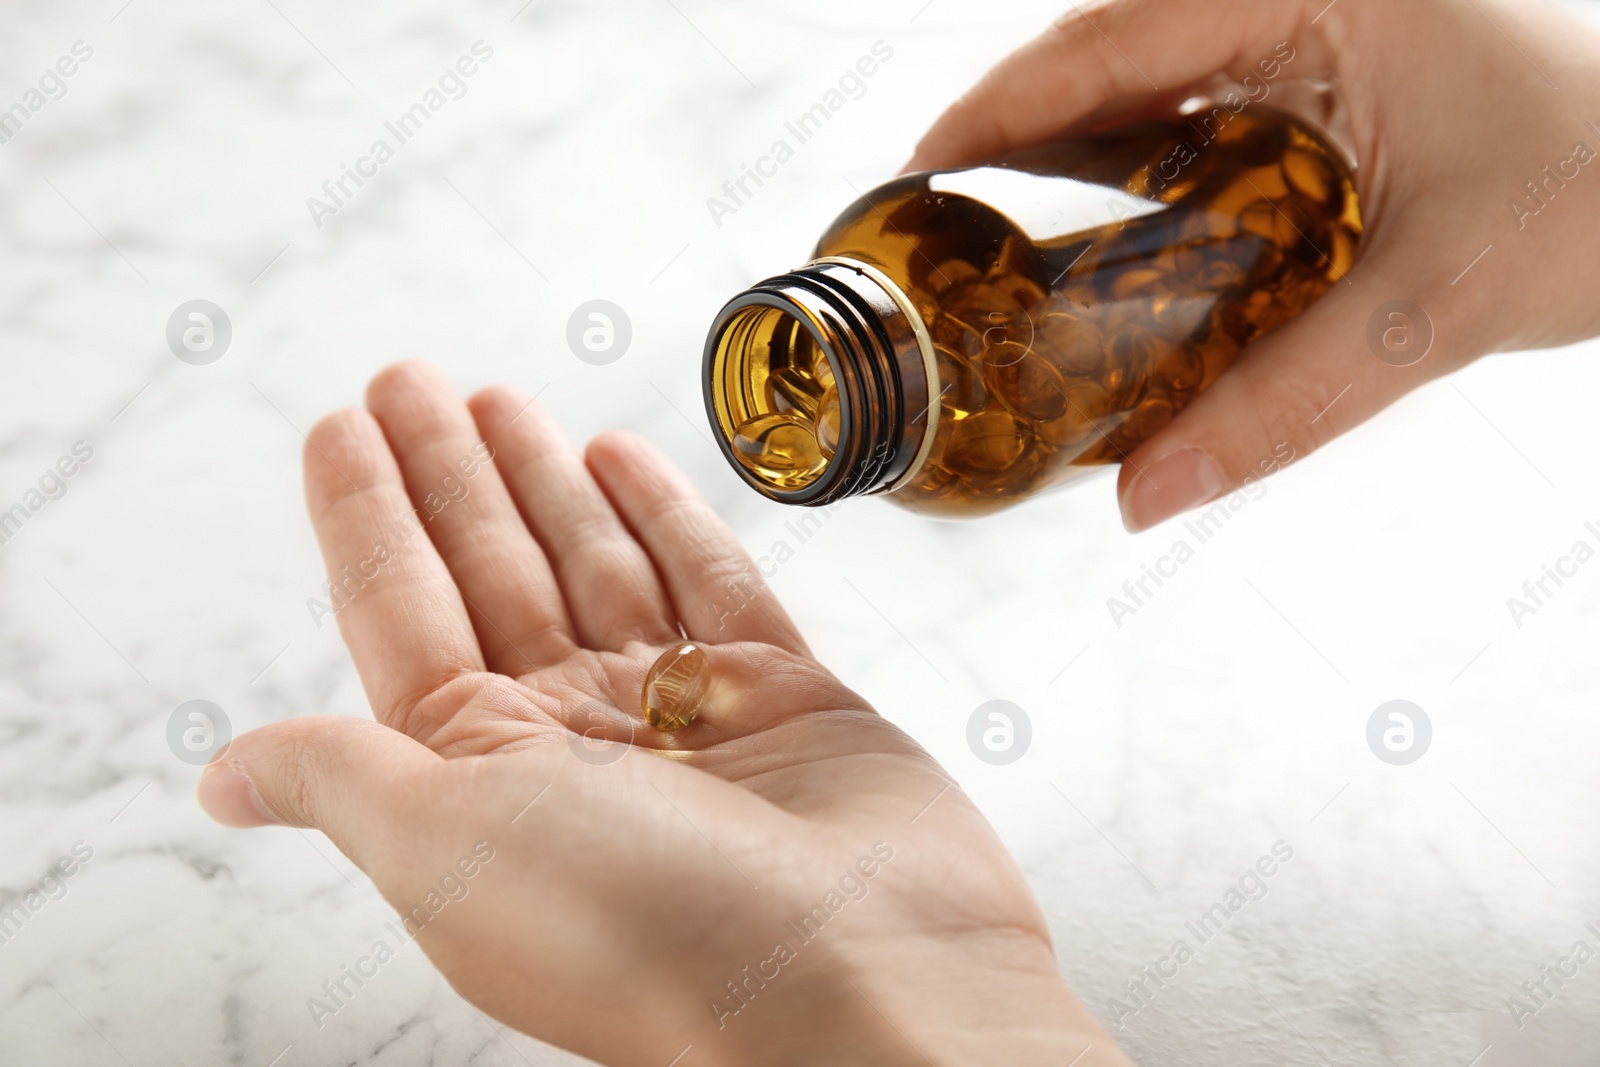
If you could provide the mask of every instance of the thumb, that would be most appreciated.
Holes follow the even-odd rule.
[[[439,756],[408,736],[373,721],[340,716],[313,716],[272,724],[236,738],[204,772],[197,786],[197,801],[215,821],[233,827],[285,825],[320,829],[354,861],[364,844],[407,821],[404,812],[414,798],[429,791],[419,788],[420,780],[443,762]]]
[[[1118,495],[1125,526],[1134,533],[1256,482],[1362,422],[1414,388],[1457,367],[1471,354],[1459,339],[1435,335],[1435,322],[1450,323],[1454,308],[1436,292],[1423,297],[1436,315],[1405,299],[1406,287],[1357,270],[1298,318],[1249,345],[1235,363],[1164,428],[1127,456],[1118,478]]]

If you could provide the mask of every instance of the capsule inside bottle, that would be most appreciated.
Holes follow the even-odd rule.
[[[742,309],[723,331],[717,354],[723,388],[717,392],[717,420],[736,462],[774,489],[793,490],[813,484],[826,470],[838,443],[840,412],[834,370],[827,355],[803,322],[780,308],[760,306]]]

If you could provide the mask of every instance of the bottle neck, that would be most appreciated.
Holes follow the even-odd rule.
[[[891,279],[869,264],[828,256],[750,287],[725,305],[710,328],[704,354],[704,401],[723,453],[742,478],[767,497],[787,504],[818,506],[858,495],[894,491],[913,477],[930,452],[939,415],[939,392],[931,339],[914,305]],[[768,467],[751,461],[739,429],[761,418],[791,411],[781,394],[797,367],[812,367],[823,381],[830,372],[837,399],[837,439],[820,469],[775,475]]]

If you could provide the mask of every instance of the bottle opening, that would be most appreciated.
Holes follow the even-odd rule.
[[[824,258],[753,286],[730,301],[716,317],[706,342],[704,372],[705,402],[722,450],[741,477],[763,495],[788,504],[816,506],[858,494],[891,491],[925,459],[937,414],[937,390],[931,391],[932,355],[920,318],[893,282],[869,265]]]
[[[775,490],[794,490],[809,486],[825,473],[837,450],[841,434],[841,412],[836,373],[823,344],[804,321],[783,308],[757,305],[739,309],[730,316],[715,343],[713,401],[718,427],[734,460],[742,470]]]

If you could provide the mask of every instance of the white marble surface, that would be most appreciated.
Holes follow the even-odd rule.
[[[317,834],[219,830],[192,803],[196,771],[167,750],[164,724],[177,703],[200,696],[224,706],[236,730],[307,712],[367,713],[335,630],[314,628],[304,605],[321,578],[299,495],[299,433],[396,357],[436,359],[464,389],[501,379],[536,388],[577,438],[617,424],[643,429],[682,464],[758,553],[783,534],[785,514],[742,488],[707,441],[699,412],[698,355],[704,325],[725,296],[758,275],[793,264],[843,202],[893,171],[939,106],[1063,5],[1048,2],[815,4],[538,0],[445,4],[134,1],[12,3],[0,41],[0,107],[81,38],[95,54],[0,153],[0,508],[11,506],[80,438],[95,458],[0,551],[0,900],[28,891],[79,840],[94,856],[0,951],[0,1064],[53,1064],[561,1064],[573,1057],[487,1024],[410,948],[320,1031],[304,1002],[392,917],[368,881]],[[1600,517],[1592,398],[1600,389],[1600,345],[1558,352],[1493,359],[1411,397],[1361,431],[1277,478],[1135,616],[1114,628],[1104,601],[1169,546],[1175,528],[1126,537],[1104,478],[980,524],[946,526],[862,502],[833,517],[775,579],[823,659],[936,754],[991,815],[1026,867],[1053,921],[1063,973],[1097,1011],[1280,838],[1295,857],[1120,1035],[1144,1064],[1468,1066],[1571,1065],[1600,1063],[1600,963],[1589,963],[1519,1035],[1504,1001],[1600,920],[1595,629],[1600,617],[1600,563],[1586,567],[1518,630],[1504,602]],[[304,203],[480,38],[494,58],[339,214],[317,229]],[[704,203],[880,38],[895,51],[867,88],[720,229]],[[562,342],[568,312],[594,296],[618,301],[633,318],[633,348],[604,369],[579,363]],[[1424,706],[1436,729],[1429,754],[1408,768],[1380,764],[1363,741],[1368,714],[1396,696]],[[965,747],[965,722],[977,703],[1004,696],[1028,709],[1033,748],[1009,768],[983,765]],[[162,339],[172,309],[199,296],[228,310],[233,347],[210,367],[179,363]],[[1487,242],[1495,204],[1440,239],[1440,258],[1464,262]]]

